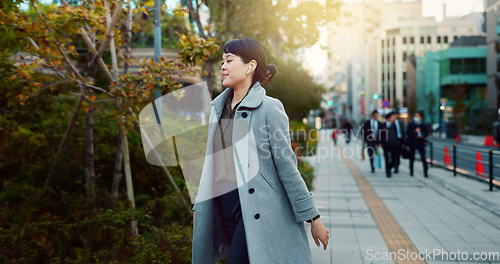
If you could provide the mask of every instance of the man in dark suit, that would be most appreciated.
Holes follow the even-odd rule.
[[[400,149],[399,147],[398,158],[394,161],[396,161],[393,168],[394,168],[394,173],[398,174],[399,170],[400,160],[400,155],[403,150],[405,146],[405,135],[406,137],[404,123],[400,120],[399,119],[399,114],[396,112],[391,112],[394,116],[395,121],[394,122],[395,125],[397,130],[397,136],[400,143]]]
[[[410,149],[409,154],[410,171],[410,175],[413,176],[413,166],[415,158],[415,151],[418,150],[423,164],[424,172],[424,176],[428,177],[427,170],[428,172],[428,165],[426,159],[425,146],[425,142],[426,138],[429,134],[427,126],[422,121],[422,113],[416,112],[413,118],[413,122],[409,123],[407,129],[407,143]]]
[[[403,142],[403,136],[404,134],[397,118],[397,113],[391,112],[385,116],[386,122],[381,125],[380,132],[380,140],[384,151],[384,155],[386,171],[386,176],[391,178],[391,171],[393,167],[396,173],[398,173],[398,165],[399,167],[401,149]]]
[[[364,123],[362,128],[363,136],[363,142],[367,145],[368,153],[370,160],[371,170],[373,174],[375,172],[374,159],[374,154],[376,149],[380,144],[380,140],[379,129],[381,124],[378,120],[379,114],[376,110],[372,112],[371,118]]]

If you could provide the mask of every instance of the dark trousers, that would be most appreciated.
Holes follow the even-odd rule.
[[[370,162],[370,164],[373,171],[375,169],[374,160],[374,156],[377,143],[367,142],[367,149]]]
[[[426,176],[427,176],[428,166],[426,159],[425,146],[424,144],[418,144],[416,145],[410,145],[409,155],[410,173],[413,174],[413,168],[415,157],[415,153],[417,149],[418,151],[423,164],[424,174]]]
[[[346,132],[346,143],[349,144],[351,139],[351,133],[350,132]]]
[[[249,263],[249,259],[246,240],[243,218],[242,219],[241,207],[238,192],[238,188],[234,190],[224,194],[215,198],[216,205],[218,206],[222,221],[225,234],[230,246],[229,254],[227,263],[230,264]]]
[[[384,147],[384,156],[385,162],[386,174],[389,175],[391,174],[391,168],[395,168],[396,172],[398,169],[400,158],[400,151],[401,147],[399,146],[392,146],[390,147]]]

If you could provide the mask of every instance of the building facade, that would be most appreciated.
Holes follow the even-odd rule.
[[[409,95],[416,93],[409,88],[416,89],[415,83],[409,83],[408,73],[407,69],[409,64],[408,59],[413,56],[416,58],[424,56],[426,52],[434,52],[447,49],[454,40],[462,36],[469,36],[481,34],[478,30],[477,25],[477,21],[473,19],[461,18],[459,19],[451,19],[441,22],[437,22],[430,19],[424,19],[416,21],[402,21],[396,24],[387,25],[382,27],[373,33],[367,41],[365,47],[365,69],[367,97],[370,99],[366,102],[368,109],[377,109],[382,107],[382,100],[388,100],[392,108],[402,108],[416,105],[414,101],[410,102],[409,100],[416,100]],[[378,100],[373,99],[373,95],[378,95]],[[416,109],[409,109],[411,114]]]
[[[442,128],[447,123],[458,123],[460,118],[460,122],[464,122],[463,127],[469,127],[469,129],[475,129],[482,121],[487,122],[481,117],[485,117],[484,111],[486,110],[486,95],[487,73],[486,67],[487,51],[485,43],[485,38],[475,45],[465,43],[460,46],[453,46],[445,50],[437,52],[428,52],[422,57],[417,57],[417,73],[416,84],[417,110],[424,112],[425,123],[440,123]]]
[[[487,53],[488,57],[487,66],[487,73],[488,79],[487,83],[488,103],[488,107],[490,111],[495,112],[496,120],[500,120],[500,92],[499,88],[500,74],[500,61],[498,55],[500,48],[500,0],[485,0],[484,6],[485,6],[486,23],[487,45]]]

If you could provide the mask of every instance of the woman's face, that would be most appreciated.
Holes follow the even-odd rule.
[[[255,69],[255,67],[253,67],[254,61],[248,63],[244,63],[240,57],[234,54],[230,53],[223,53],[221,69],[223,81],[223,86],[233,88],[244,82],[249,79],[251,80],[251,76]],[[247,76],[247,73],[250,67],[252,68]]]

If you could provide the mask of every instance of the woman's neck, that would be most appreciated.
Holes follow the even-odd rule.
[[[247,79],[239,85],[234,87],[233,90],[233,96],[232,100],[231,109],[233,109],[236,104],[242,100],[245,96],[247,92],[251,87],[250,88],[251,83],[251,79]]]

